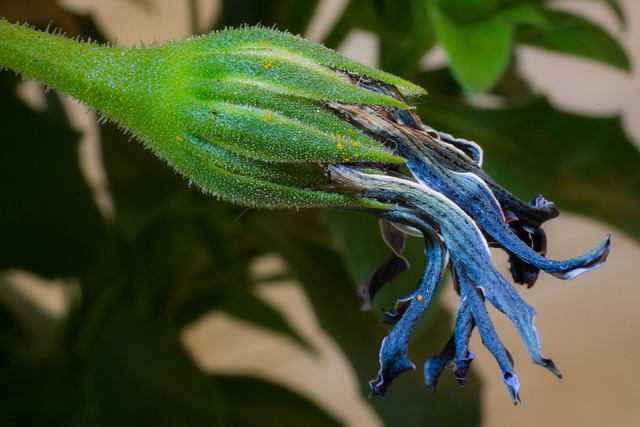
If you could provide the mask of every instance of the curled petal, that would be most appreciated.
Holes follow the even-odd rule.
[[[458,271],[460,281],[461,297],[469,305],[482,339],[483,344],[491,351],[499,365],[503,374],[503,381],[507,387],[512,398],[514,404],[520,403],[519,394],[519,379],[515,374],[513,368],[513,364],[509,355],[497,335],[485,307],[483,299],[478,290],[469,279],[464,271]]]
[[[373,396],[385,394],[392,381],[404,371],[414,369],[415,365],[410,361],[407,355],[409,336],[415,324],[419,319],[431,300],[434,292],[447,261],[446,252],[439,238],[430,227],[426,226],[420,229],[424,232],[425,244],[425,251],[428,261],[425,273],[419,285],[405,300],[410,301],[391,332],[383,341],[380,353],[380,369],[377,379],[370,382]]]
[[[464,152],[474,162],[480,167],[482,166],[483,158],[483,152],[480,146],[474,142],[470,141],[464,139],[456,138],[448,134],[441,132],[437,132],[438,138],[441,142],[449,144],[458,149]]]
[[[459,385],[465,387],[468,383],[466,376],[471,362],[476,356],[468,350],[469,340],[475,324],[469,305],[463,301],[459,307],[453,335],[447,343],[444,349],[437,355],[426,361],[424,375],[426,384],[432,392],[434,392],[440,375],[445,368],[453,361],[454,374]]]
[[[437,355],[427,360],[424,367],[424,379],[427,386],[433,394],[434,393],[440,376],[444,370],[454,358],[456,349],[454,339],[455,333],[449,340],[442,351]]]
[[[530,246],[524,243],[509,227],[505,221],[500,206],[488,187],[475,175],[468,173],[463,174],[454,173],[457,185],[474,195],[467,204],[466,212],[475,220],[479,222],[485,232],[490,235],[509,252],[521,259],[561,279],[569,280],[604,263],[610,250],[609,236],[607,235],[603,241],[592,250],[581,256],[564,261],[551,260],[544,257]]]
[[[484,297],[490,301],[495,307],[506,315],[516,327],[525,344],[533,363],[543,366],[560,378],[561,374],[551,359],[542,356],[540,351],[541,343],[534,322],[536,313],[534,309],[523,301],[514,289],[495,269],[487,259],[476,263],[464,262],[454,256],[452,250],[452,260],[458,270],[464,269],[467,279],[483,291]]]

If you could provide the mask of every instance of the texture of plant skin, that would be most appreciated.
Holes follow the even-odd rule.
[[[426,242],[427,271],[415,290],[385,314],[385,322],[396,325],[381,346],[379,378],[371,382],[373,395],[384,395],[395,376],[415,367],[406,354],[410,332],[427,307],[445,269],[450,269],[461,301],[454,333],[444,350],[425,364],[425,382],[433,390],[444,367],[451,367],[460,385],[466,385],[466,375],[474,355],[468,348],[470,334],[476,326],[485,345],[495,357],[514,403],[519,403],[519,383],[510,356],[496,334],[485,307],[486,300],[509,317],[520,333],[533,361],[561,376],[553,362],[540,354],[540,341],[534,325],[535,310],[524,302],[491,262],[490,246],[503,248],[509,255],[514,282],[533,286],[541,270],[566,281],[603,264],[610,250],[609,236],[591,251],[570,260],[555,261],[545,258],[546,240],[540,225],[559,214],[554,205],[540,196],[525,204],[495,182],[482,169],[482,151],[477,144],[440,133],[422,124],[405,99],[424,94],[422,89],[398,78],[347,59],[334,52],[294,36],[263,28],[229,30],[145,48],[121,48],[68,40],[63,37],[0,21],[0,65],[41,81],[86,103],[139,139],[193,183],[206,192],[240,204],[261,207],[328,207],[361,211],[383,219],[383,236],[393,251],[391,259],[359,290],[367,306],[381,287],[408,267],[402,256],[406,234],[420,234]],[[405,163],[409,173],[403,172],[399,164]]]

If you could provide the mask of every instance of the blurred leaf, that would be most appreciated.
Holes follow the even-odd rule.
[[[292,0],[274,0],[266,2],[259,0],[222,0],[222,11],[217,23],[216,28],[237,27],[245,25],[255,25],[259,24],[269,27],[275,26],[281,30],[286,30],[293,34],[304,34],[316,10],[318,0],[308,0],[304,1]]]
[[[21,1],[0,1],[0,16],[10,22],[21,22],[26,23],[42,30],[46,28],[55,29],[62,28],[67,35],[71,37],[78,35],[80,31],[77,24],[74,19],[73,15],[57,1],[45,0],[23,0]]]
[[[622,129],[619,117],[600,118],[583,116],[558,110],[542,97],[526,105],[492,109],[474,109],[468,106],[431,98],[428,103],[418,106],[420,115],[428,119],[428,124],[456,136],[474,140],[481,144],[485,150],[485,167],[496,180],[525,200],[540,192],[557,204],[560,210],[567,209],[594,217],[617,227],[640,240],[640,153]]]
[[[516,35],[519,42],[565,54],[578,56],[607,64],[625,71],[630,71],[631,67],[630,60],[620,42],[601,27],[586,19],[567,12],[550,10],[545,10],[545,14],[550,26],[546,28],[531,26],[522,27],[517,30]]]
[[[44,362],[12,360],[0,365],[0,424],[4,427],[72,426],[80,427],[88,425],[81,422],[81,413],[86,406],[86,398],[83,381],[77,364],[73,364],[70,360],[55,359]]]
[[[478,94],[488,90],[499,80],[507,65],[511,51],[513,27],[497,18],[491,18],[469,24],[461,24],[453,20],[442,11],[434,6],[431,10],[431,17],[438,40],[448,55],[451,70],[467,95],[472,99]]]
[[[114,202],[116,211],[116,223],[126,236],[133,237],[172,207],[184,202],[185,193],[189,191],[186,181],[164,163],[151,154],[141,143],[124,134],[113,124],[100,125],[102,144],[102,153],[112,198]]]
[[[213,279],[209,273],[211,268],[218,267],[207,246],[198,234],[198,228],[194,226],[193,220],[184,212],[179,210],[168,212],[152,223],[129,244],[129,251],[126,255],[129,259],[131,295],[138,305],[147,307],[166,319],[172,317],[191,296],[196,291],[202,277]],[[217,272],[219,278],[213,278],[214,284],[227,283],[241,284],[247,282],[243,277],[245,273],[240,262],[235,262],[228,268],[220,268]],[[241,260],[243,264],[248,260]]]
[[[307,350],[313,350],[312,345],[301,335],[297,331],[280,312],[256,296],[249,292],[234,292],[232,297],[224,301],[218,308],[239,319],[250,323],[252,326],[286,336]]]
[[[204,374],[200,372],[177,339],[177,332],[166,324],[130,313],[122,312],[105,325],[89,358],[88,375],[88,387],[94,419],[91,425],[104,426],[155,426],[214,426],[220,423],[219,408],[214,398],[214,390]]]
[[[8,87],[0,84],[0,125],[3,130],[3,142],[0,146],[0,191],[3,201],[3,207],[0,211],[0,268],[14,267],[26,269],[45,277],[64,276],[90,271],[100,259],[105,234],[101,217],[94,202],[90,191],[80,171],[76,143],[79,135],[65,122],[55,121],[30,109],[17,99]]]
[[[287,261],[292,271],[301,282],[314,308],[322,326],[342,348],[357,376],[362,395],[370,394],[368,381],[374,379],[379,368],[378,363],[379,347],[388,329],[368,313],[359,311],[360,305],[340,255],[328,245],[325,232],[318,228],[315,236],[300,231],[295,222],[282,213],[271,216],[273,221],[264,221],[266,213],[252,218],[256,229],[264,235],[264,240],[273,246]],[[368,401],[388,426],[461,425],[470,426],[478,424],[480,407],[478,382],[471,380],[472,386],[465,390],[458,389],[453,378],[443,378],[436,394],[432,396],[424,383],[420,367],[418,372],[408,372],[397,379],[385,398],[376,398]],[[415,339],[410,343],[410,355],[415,355],[416,366],[420,366],[428,357],[437,353],[448,339],[450,318],[436,305],[427,312],[422,321],[427,327],[421,340]],[[364,240],[377,239],[379,232],[374,236],[361,236]]]
[[[499,2],[499,0],[426,0],[427,2],[435,5],[439,8],[455,21],[461,24],[468,24],[480,21],[486,19],[495,9]]]
[[[361,29],[377,35],[380,42],[379,49],[379,66],[386,71],[408,78],[417,70],[419,62],[427,51],[433,46],[435,41],[432,29],[429,23],[427,4],[424,0],[411,0],[400,2],[393,0],[370,1],[366,0],[350,0],[345,10],[324,41],[327,46],[337,48],[353,29]]]
[[[353,283],[358,283],[368,279],[371,274],[384,263],[391,253],[391,249],[386,245],[381,235],[379,222],[377,218],[360,214],[334,211],[326,211],[321,213],[323,220],[338,240],[339,250],[343,257]]]
[[[618,0],[604,0],[606,4],[607,4],[614,14],[623,28],[626,27],[627,21],[625,15],[625,13]]]
[[[548,28],[550,25],[542,9],[532,4],[526,4],[518,3],[500,11],[496,16],[505,21],[515,26],[524,25],[528,25],[539,28]]]
[[[4,301],[0,300],[0,362],[4,356],[3,352],[10,345],[16,342],[24,342],[26,339],[26,332],[20,323],[14,312]]]
[[[55,343],[58,331],[59,323],[49,312],[35,302],[21,286],[24,282],[24,278],[16,280],[16,276],[11,274],[2,274],[0,278],[0,347],[8,348],[8,354],[17,354],[26,359],[42,360],[55,353]],[[39,285],[44,286],[44,282]]]
[[[226,404],[226,419],[224,425],[236,427],[301,427],[326,427],[343,425],[311,401],[297,393],[275,384],[261,379],[245,377],[216,375],[211,377],[211,381],[219,388]]]

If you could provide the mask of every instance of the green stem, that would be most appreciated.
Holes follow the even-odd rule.
[[[89,43],[81,43],[53,34],[35,31],[27,26],[12,24],[0,19],[0,66],[12,69],[28,78],[36,79],[55,89],[66,93],[101,111],[116,120],[125,116],[128,109],[136,107],[136,97],[130,89],[132,81],[140,71],[134,66],[136,62],[126,58],[129,52],[113,47],[107,47]]]
[[[142,140],[148,142],[155,142],[152,146],[161,157],[168,158],[169,143],[176,134],[176,125],[166,113],[158,100],[171,91],[166,83],[169,68],[168,64],[173,58],[172,53],[157,46],[151,49],[122,48],[69,39],[60,35],[36,31],[28,26],[13,24],[0,19],[0,67],[12,69],[27,78],[33,78],[90,106]]]

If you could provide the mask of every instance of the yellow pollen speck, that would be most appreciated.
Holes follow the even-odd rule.
[[[183,138],[179,136],[174,137],[177,139],[175,140],[182,141],[183,141]]]
[[[212,116],[211,119],[211,121],[215,121],[216,119],[216,118]]]
[[[266,111],[267,116],[262,119],[266,122],[267,122],[273,119],[272,113],[268,108]]]
[[[266,47],[267,45],[267,43],[263,40],[261,39],[259,42],[261,46]]]
[[[423,296],[421,295],[419,295],[416,297],[418,301],[421,301],[423,298]]]
[[[128,109],[130,110],[128,111],[134,111],[134,108],[132,107]]]
[[[351,144],[355,147],[359,146],[359,143],[356,141],[355,141]]]
[[[279,79],[279,75],[277,75],[276,74],[275,79]]]
[[[266,70],[273,66],[274,62],[274,60],[270,60],[264,59],[261,62],[261,66]]]
[[[345,158],[344,161],[349,162],[350,160],[350,158]]]
[[[344,148],[342,143],[338,143],[337,146],[337,148],[341,151],[345,150],[344,149]]]
[[[337,138],[340,139],[344,138],[343,137],[341,134],[337,134]]]
[[[243,84],[243,88],[246,89],[247,87],[247,85],[245,84]]]
[[[122,85],[121,84],[117,84],[117,87],[120,89],[122,89]]]

